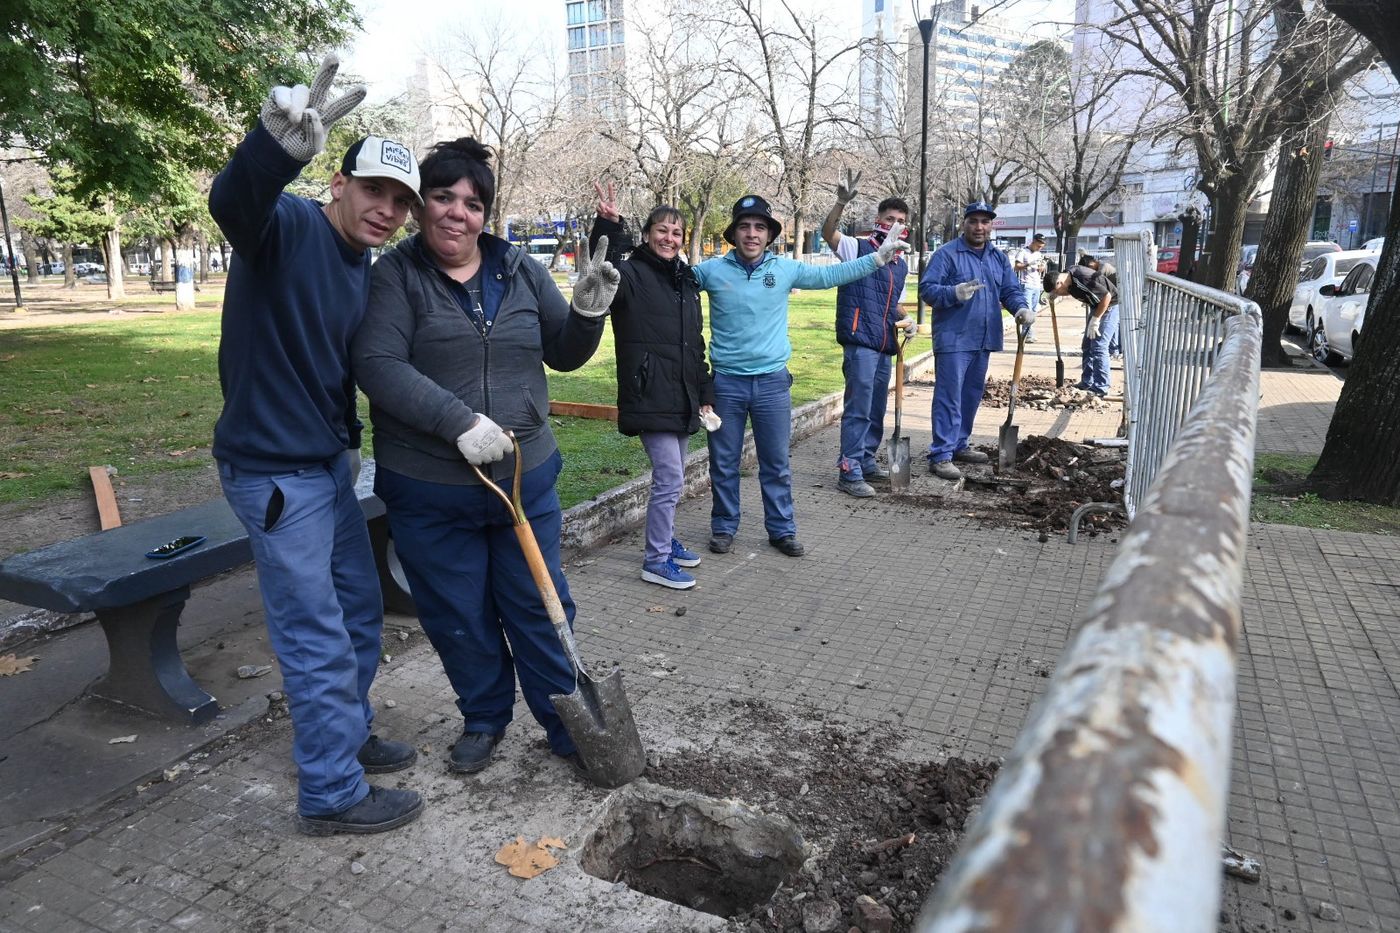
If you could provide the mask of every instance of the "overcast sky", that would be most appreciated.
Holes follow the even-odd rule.
[[[345,57],[345,69],[363,76],[369,87],[371,101],[387,99],[402,90],[424,48],[444,36],[468,28],[470,23],[480,21],[483,9],[495,14],[508,12],[510,23],[524,32],[541,35],[541,53],[563,55],[565,0],[427,0],[355,0],[365,30]],[[996,10],[997,17],[1029,24],[1041,22],[1069,23],[1073,15],[1073,0],[1010,0]],[[804,0],[811,8],[818,9],[853,35],[859,34],[861,0]],[[1035,31],[1050,35],[1057,31],[1049,28]],[[987,0],[981,5],[988,6],[995,0]]]

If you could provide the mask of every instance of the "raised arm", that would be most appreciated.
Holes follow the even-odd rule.
[[[823,238],[834,251],[837,247],[842,237],[837,228],[845,207],[858,193],[858,186],[861,176],[860,172],[852,173],[847,169],[845,183],[837,185],[836,200],[824,221],[821,230]]]

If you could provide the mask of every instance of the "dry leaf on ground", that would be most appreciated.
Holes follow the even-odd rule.
[[[666,607],[657,605],[658,606],[652,606],[647,609],[647,613],[659,613],[667,611]]]
[[[30,671],[39,658],[38,656],[18,657],[13,654],[0,656],[0,676],[9,676],[19,673]]]
[[[524,879],[530,879],[558,865],[558,860],[548,850],[547,846],[563,847],[562,840],[550,837],[545,837],[533,844],[526,842],[523,837],[517,836],[514,841],[503,846],[495,855],[495,861],[507,867],[510,875]]]

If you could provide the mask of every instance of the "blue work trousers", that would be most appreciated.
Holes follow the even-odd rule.
[[[722,427],[708,435],[712,492],[711,532],[736,535],[740,522],[740,465],[747,422],[751,419],[757,456],[766,530],[770,541],[797,534],[791,489],[790,447],[791,435],[791,375],[785,367],[774,372],[753,376],[739,376],[714,373],[715,411],[722,420]]]
[[[1086,316],[1086,329],[1082,344],[1082,368],[1081,383],[1091,391],[1106,393],[1110,390],[1110,343],[1114,342],[1117,335],[1119,319],[1119,306],[1113,303],[1105,312],[1100,321],[1100,332],[1098,338],[1091,340],[1088,335],[1087,324],[1090,317]]]
[[[570,694],[577,688],[573,670],[550,620],[519,543],[509,510],[486,486],[441,484],[413,479],[380,466],[375,475],[375,491],[385,503],[396,554],[400,559],[425,633],[438,654],[456,695],[466,731],[500,735],[511,721],[517,674],[523,697],[538,722],[545,728],[552,749],[563,756],[576,750],[550,700],[550,694]],[[563,463],[557,451],[549,460],[526,472],[522,479],[522,504],[571,627],[575,612],[560,558],[561,511],[555,483]]]
[[[866,472],[876,468],[877,453],[883,436],[884,421],[889,393],[892,358],[883,352],[864,346],[846,345],[843,349],[843,372],[845,384],[841,422],[839,468],[841,477],[851,481],[863,480]]]
[[[248,533],[256,565],[269,639],[280,666],[294,728],[293,755],[298,771],[298,805],[301,815],[316,816],[338,812],[359,802],[369,791],[357,754],[368,737],[373,714],[367,697],[381,656],[382,598],[366,523],[350,480],[348,456],[341,456],[315,467],[285,474],[252,473],[220,461],[219,470],[225,497]]]
[[[984,390],[990,353],[989,349],[935,353],[935,386],[932,404],[932,442],[928,449],[928,458],[931,464],[950,460],[956,451],[967,447]]]

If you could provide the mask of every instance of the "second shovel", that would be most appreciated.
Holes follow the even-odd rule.
[[[1015,465],[1018,442],[1018,429],[1013,423],[1014,409],[1022,367],[1026,332],[1028,328],[1017,327],[1017,348],[1012,379],[1009,392],[1007,417],[999,432],[998,455],[998,471],[1010,470]]]

